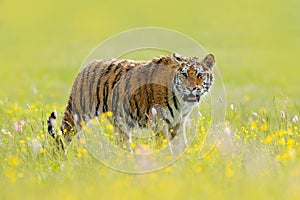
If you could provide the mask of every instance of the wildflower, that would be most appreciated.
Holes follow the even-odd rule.
[[[165,168],[165,172],[171,172],[172,170],[173,169],[169,166]]]
[[[250,96],[246,94],[246,95],[243,96],[243,100],[245,101],[249,101],[250,97]]]
[[[42,146],[39,140],[38,139],[34,139],[32,140],[31,141],[31,145],[33,152],[37,153],[41,153],[40,148],[41,150]]]
[[[19,121],[21,122],[15,122],[14,125],[14,130],[16,131],[23,132],[23,128],[21,128],[25,125],[25,121],[23,120]]]
[[[224,130],[227,135],[231,135],[231,130],[229,126],[226,126]]]
[[[130,146],[133,150],[134,149],[136,148],[136,144],[135,143],[131,143]]]
[[[230,104],[230,110],[234,110],[234,105],[232,104]]]
[[[232,164],[233,164],[230,160],[226,165],[225,172],[225,176],[229,178],[232,178],[234,175],[234,173],[232,169]]]
[[[29,111],[31,108],[30,104],[26,104],[26,107]]]
[[[196,169],[195,169],[197,173],[201,173],[202,169],[201,166],[196,166]]]
[[[272,137],[271,136],[267,136],[264,141],[265,144],[269,144],[272,140]]]
[[[259,116],[256,112],[252,112],[252,115],[256,117],[260,117]]]
[[[39,91],[38,90],[34,84],[32,87],[32,91],[34,95],[37,95]]]
[[[20,125],[24,126],[25,125],[25,121],[23,120],[21,120],[20,123]]]
[[[87,153],[87,150],[84,148],[78,148],[77,151],[77,157],[80,158],[85,154]]]
[[[114,126],[112,124],[108,124],[106,127],[109,131],[113,131],[114,130]]]
[[[42,147],[40,149],[40,153],[43,154],[45,154],[46,153],[46,149]]]
[[[251,124],[253,122],[253,118],[251,117],[248,118],[248,119]]]
[[[282,138],[278,140],[278,143],[282,145],[284,145],[286,143],[284,138]]]
[[[12,167],[16,167],[20,164],[20,160],[15,156],[10,156],[12,157],[9,157],[7,161],[8,161],[8,165]]]
[[[289,138],[287,141],[287,145],[292,145],[290,146],[294,145],[295,141],[293,139]]]
[[[284,119],[285,117],[285,115],[284,111],[281,111],[281,118]]]
[[[112,117],[113,116],[113,112],[109,111],[106,113],[107,117]]]
[[[219,102],[221,103],[225,102],[224,101],[222,97],[219,97]]]
[[[77,113],[76,115],[75,113],[73,117],[74,121],[74,122],[78,122],[79,121]]]
[[[107,117],[107,113],[103,113],[105,112],[101,113],[101,117],[103,118]]]
[[[198,117],[201,118],[202,116],[202,114],[199,110],[198,115]]]
[[[257,120],[252,122],[251,121],[251,125],[250,123],[251,130],[256,130],[257,128]]]
[[[151,112],[153,116],[157,115],[157,111],[153,106],[151,109]]]
[[[294,116],[292,120],[292,121],[295,125],[298,121],[298,116]]]
[[[269,127],[265,124],[264,123],[261,127],[262,132],[263,131],[266,131],[268,128]]]

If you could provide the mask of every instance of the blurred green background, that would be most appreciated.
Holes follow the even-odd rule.
[[[8,99],[16,101],[31,101],[38,95],[42,96],[45,102],[56,102],[60,104],[65,104],[67,96],[81,63],[88,54],[98,43],[119,32],[134,28],[151,26],[169,28],[179,31],[193,38],[210,52],[214,53],[217,59],[217,64],[223,76],[229,102],[239,102],[246,94],[255,106],[278,95],[288,95],[290,99],[296,101],[300,96],[298,85],[299,81],[300,63],[298,57],[300,50],[300,4],[298,0],[289,0],[285,1],[275,0],[243,0],[219,1],[215,0],[205,1],[160,1],[156,0],[148,1],[80,1],[76,0],[70,1],[46,1],[30,0],[26,1],[6,0],[0,0],[0,64],[1,74],[0,99]]]

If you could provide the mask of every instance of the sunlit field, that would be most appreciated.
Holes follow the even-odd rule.
[[[300,98],[299,85],[300,63],[299,59],[300,47],[300,2],[296,0],[281,1],[277,0],[227,1],[152,1],[148,2],[138,1],[87,1],[83,3],[76,1],[25,1],[1,0],[0,5],[0,162],[0,199],[191,199],[299,199],[300,177]],[[116,171],[105,166],[91,156],[80,139],[75,138],[66,156],[56,152],[52,138],[47,133],[46,118],[55,108],[58,112],[58,124],[62,116],[73,81],[87,55],[98,43],[119,32],[134,28],[154,26],[173,29],[190,36],[216,56],[216,64],[221,73],[226,91],[226,97],[222,102],[226,108],[225,128],[218,137],[216,146],[206,155],[202,148],[203,140],[209,128],[210,118],[204,114],[209,113],[205,102],[198,108],[202,114],[197,120],[199,121],[196,137],[183,156],[175,163],[156,172],[143,174],[130,174]]]

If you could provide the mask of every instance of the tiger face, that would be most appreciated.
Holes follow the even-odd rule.
[[[213,83],[213,79],[212,68],[214,64],[215,60],[212,54],[207,55],[203,61],[196,57],[191,57],[185,58],[175,53],[173,57],[178,64],[174,78],[174,88],[177,94],[177,96],[185,102],[195,103],[199,102],[201,97],[207,94],[209,90]]]

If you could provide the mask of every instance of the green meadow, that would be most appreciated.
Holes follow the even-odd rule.
[[[300,0],[272,0],[186,1],[94,1],[32,1],[0,0],[0,186],[0,199],[174,199],[299,199],[300,177],[300,97],[299,86],[300,62],[298,58],[300,51]],[[195,139],[186,152],[177,162],[156,172],[137,175],[119,172],[104,166],[90,155],[79,140],[75,139],[65,156],[55,153],[53,141],[47,134],[46,119],[53,109],[57,109],[60,119],[65,107],[72,84],[85,58],[96,45],[115,34],[131,29],[141,27],[160,27],[176,30],[189,36],[215,55],[217,65],[222,77],[226,91],[226,115],[225,128],[218,138],[217,144],[206,156],[202,151],[203,137],[209,127],[209,117],[203,116]],[[208,112],[204,101],[203,110],[202,114]]]

